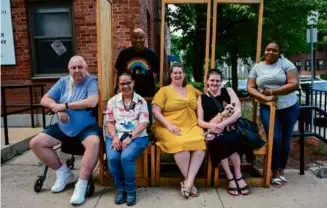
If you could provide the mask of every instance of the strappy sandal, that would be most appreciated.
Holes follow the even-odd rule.
[[[239,192],[243,195],[248,195],[250,192],[249,185],[246,183],[243,176],[242,176],[234,181],[236,181],[236,184],[238,187]],[[245,184],[247,184],[247,185],[243,186],[245,187],[240,187],[238,183],[238,181],[241,181],[239,180],[244,180]],[[244,191],[247,191],[245,194]]]
[[[190,189],[189,195],[192,197],[198,197],[199,195],[199,194],[196,188],[194,187],[196,186],[192,186],[191,191]]]
[[[272,186],[276,188],[280,188],[281,187],[283,183],[281,179],[279,178],[281,177],[274,177],[273,179],[272,177],[271,184]]]
[[[238,188],[236,182],[235,183],[236,187],[231,187],[229,186],[227,190],[228,194],[232,195],[233,196],[238,196],[239,195],[238,192]],[[233,181],[235,181],[234,177],[230,179],[228,179],[228,182]],[[237,193],[232,193],[235,192]]]
[[[181,192],[183,196],[187,199],[189,198],[190,194],[190,188],[183,185],[185,184],[182,182],[181,183]]]
[[[288,181],[287,180],[284,176],[279,176],[279,177],[281,181],[282,185],[286,185]]]

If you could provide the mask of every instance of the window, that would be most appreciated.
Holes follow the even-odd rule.
[[[38,4],[29,4],[29,15],[31,46],[33,65],[33,77],[49,77],[59,75],[64,73],[68,73],[67,64],[72,55],[75,54],[74,45],[72,15],[72,3],[68,4],[52,4],[46,3]]]
[[[305,63],[305,70],[307,71],[311,71],[311,61],[310,60],[306,60]]]
[[[323,66],[324,68],[323,64],[323,60],[322,59],[318,59],[317,62],[317,69],[319,70],[323,70]]]
[[[295,65],[299,71],[301,70],[302,62],[301,61],[297,61],[296,60]]]

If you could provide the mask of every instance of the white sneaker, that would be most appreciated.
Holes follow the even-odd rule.
[[[74,176],[73,172],[69,169],[68,169],[64,171],[58,170],[56,172],[56,180],[54,184],[51,188],[51,190],[53,193],[57,193],[63,191],[65,187],[68,183],[70,183],[74,180]]]
[[[70,200],[70,203],[74,205],[79,205],[83,203],[84,203],[85,199],[86,192],[88,181],[80,179],[79,180],[75,186],[74,192]]]

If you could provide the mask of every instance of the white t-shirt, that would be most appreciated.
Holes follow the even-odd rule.
[[[260,91],[266,88],[270,88],[275,89],[280,87],[286,84],[286,78],[287,80],[286,72],[293,70],[297,70],[294,64],[285,58],[279,58],[273,65],[269,65],[264,62],[259,63],[254,65],[249,74],[249,78],[256,78],[256,83]],[[276,104],[278,109],[283,109],[291,106],[295,104],[298,100],[298,98],[295,91],[285,95],[278,95]]]

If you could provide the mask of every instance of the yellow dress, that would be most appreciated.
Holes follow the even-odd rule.
[[[177,92],[172,86],[166,86],[161,88],[156,94],[151,104],[155,104],[161,107],[162,111],[162,115],[171,123],[177,126],[181,131],[181,136],[176,135],[172,133],[164,126],[160,122],[156,120],[154,123],[153,130],[155,137],[157,141],[156,144],[160,147],[162,151],[169,153],[176,153],[182,151],[189,151],[202,150],[206,149],[204,138],[203,129],[198,126],[197,121],[196,111],[197,103],[197,98],[200,94],[200,91],[197,90],[190,85],[186,86],[187,97],[184,97]]]

